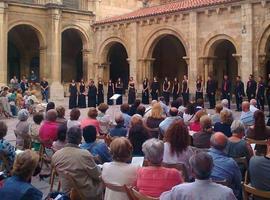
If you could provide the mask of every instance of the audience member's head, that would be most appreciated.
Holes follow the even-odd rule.
[[[171,107],[174,107],[178,109],[179,105],[179,102],[177,100],[173,100],[171,103]]]
[[[82,132],[80,128],[75,126],[70,128],[69,127],[67,134],[67,139],[68,143],[76,145],[79,145],[81,143],[82,137]]]
[[[128,114],[128,113],[130,109],[130,108],[129,104],[125,103],[123,103],[120,107],[121,112],[127,114]]]
[[[142,125],[143,124],[142,117],[142,116],[138,114],[134,114],[131,118],[130,125],[131,123],[131,127],[132,127],[136,125]]]
[[[252,105],[256,107],[257,103],[256,99],[251,99],[250,101],[250,105]]]
[[[205,115],[207,115],[207,114],[206,110],[202,109],[203,110],[199,110],[195,115],[194,118],[194,122],[200,122],[200,118]]]
[[[182,97],[179,97],[177,98],[178,104],[179,107],[183,105],[183,101]]]
[[[161,103],[156,103],[152,106],[151,115],[149,115],[153,118],[157,119],[161,119],[162,117],[163,110],[160,104]]]
[[[27,121],[28,117],[29,117],[29,113],[28,110],[24,109],[21,109],[18,113],[18,117],[19,121]]]
[[[197,100],[197,104],[196,102],[197,106],[199,106],[203,108],[204,108],[204,100],[200,98],[198,99]]]
[[[155,104],[159,102],[156,100],[152,100],[151,102],[151,106],[152,106]]]
[[[66,125],[61,125],[58,127],[57,140],[58,140],[62,142],[65,142],[66,140],[67,129]]]
[[[127,138],[121,137],[117,137],[111,142],[110,147],[110,151],[112,155],[113,160],[118,162],[122,162],[125,163],[131,160],[133,148],[130,142]]]
[[[5,122],[4,121],[0,121],[0,140],[4,138],[6,136],[8,128]]]
[[[174,107],[171,107],[169,111],[170,116],[172,116],[173,117],[178,115],[178,109]]]
[[[243,112],[247,112],[250,111],[250,103],[248,101],[244,101],[243,103],[242,101],[242,110]]]
[[[64,118],[65,116],[65,108],[62,106],[57,106],[56,109],[58,117],[59,118]]]
[[[146,108],[142,105],[141,105],[137,107],[136,113],[142,116],[143,117],[145,113]]]
[[[70,120],[78,120],[80,116],[80,114],[81,114],[79,109],[77,108],[73,108],[70,112]]]
[[[200,122],[201,130],[204,132],[212,132],[212,122],[211,118],[207,115],[205,115],[200,118]]]
[[[222,99],[221,103],[224,108],[228,108],[229,103],[227,99]]]
[[[98,106],[98,110],[102,113],[106,113],[106,112],[108,109],[109,108],[107,104],[103,103],[102,103]]]
[[[124,125],[124,119],[122,113],[118,113],[117,115],[116,113],[115,120],[116,124],[119,125]]]
[[[97,135],[96,129],[95,127],[90,125],[91,126],[85,126],[87,127],[83,128],[83,137],[86,143],[92,143],[96,141],[96,133]]]
[[[220,113],[221,112],[223,108],[222,104],[218,103],[219,104],[216,104],[215,108],[215,112],[218,113]]]
[[[157,165],[157,166],[161,165],[162,161],[163,161],[164,145],[163,141],[160,140],[155,138],[153,138],[144,142],[142,146],[142,150],[145,156],[145,159],[148,160],[149,164],[152,165]]]
[[[90,107],[88,111],[88,117],[92,119],[96,119],[97,115],[98,117],[98,113],[96,109],[97,108],[92,107]]]
[[[185,113],[190,115],[194,115],[195,113],[195,105],[192,103],[188,103],[186,107]]]
[[[243,123],[239,120],[234,120],[232,124],[231,125],[231,130],[232,134],[235,134],[238,135],[241,139],[244,135],[245,131],[245,127]]]
[[[211,144],[212,149],[213,148],[221,151],[225,151],[224,150],[226,147],[228,139],[227,139],[226,135],[225,135],[221,132],[217,132],[215,133],[211,136],[210,142]]]
[[[55,103],[53,102],[49,102],[46,107],[46,112],[52,109],[55,109]]]
[[[35,124],[39,124],[37,125],[42,124],[40,123],[44,120],[44,116],[43,113],[39,112],[35,113],[33,116],[33,122],[34,120]]]
[[[47,111],[49,112],[46,113],[46,119],[51,122],[55,122],[57,118],[57,111],[55,109],[51,109]]]
[[[227,124],[229,124],[229,126],[232,122],[232,112],[231,112],[227,110],[222,110],[220,113],[220,118],[222,123]]]
[[[133,106],[137,108],[141,103],[141,100],[140,99],[136,99],[133,105]]]

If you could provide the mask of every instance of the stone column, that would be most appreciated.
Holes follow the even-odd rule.
[[[7,30],[6,26],[7,26],[6,14],[5,9],[6,5],[4,2],[0,2],[0,86],[8,84],[7,83]]]
[[[39,69],[40,77],[40,81],[43,77],[47,77],[49,76],[49,72],[46,61],[46,52],[47,48],[45,47],[41,47],[39,48],[40,64],[40,71]]]
[[[130,70],[130,76],[132,76],[137,84],[138,86],[139,82],[137,75],[137,64],[138,59],[137,57],[138,51],[137,47],[138,41],[137,36],[138,38],[137,29],[138,27],[137,23],[133,23],[131,24],[130,25],[130,30],[133,30],[130,32],[129,53],[129,58],[128,58]]]
[[[242,56],[239,54],[232,54],[232,55],[235,59],[237,61],[238,73],[239,75],[242,74],[242,67],[239,66],[241,66]]]
[[[88,71],[88,67],[89,59],[90,50],[88,49],[84,49],[82,50],[83,62],[83,77],[81,77],[85,80],[89,79],[88,78],[88,73],[89,75]]]
[[[258,67],[256,68],[261,69],[263,70],[258,70],[258,74],[257,72],[256,76],[260,75],[267,79],[269,77],[265,77],[267,71],[265,70],[267,70],[265,66],[266,63],[268,59],[267,54],[259,54],[258,57]]]

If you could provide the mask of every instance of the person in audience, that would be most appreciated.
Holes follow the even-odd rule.
[[[97,119],[99,122],[100,130],[100,134],[103,135],[107,135],[109,133],[109,129],[112,124],[111,116],[108,114],[106,114],[106,112],[108,109],[109,108],[107,104],[103,103],[101,103],[98,107],[98,109],[100,112],[97,117]]]
[[[245,130],[246,129],[250,126],[253,126],[254,125],[254,121],[253,114],[250,110],[250,105],[248,101],[244,101],[242,104],[242,112],[240,118],[240,119],[245,126]]]
[[[100,127],[99,123],[97,119],[98,113],[95,107],[90,107],[87,116],[88,114],[88,117],[82,120],[81,123],[81,127],[82,129],[86,127],[87,126],[91,125],[95,127],[97,131],[98,135],[100,132]]]
[[[8,98],[9,89],[8,87],[4,87],[0,94],[0,107],[3,114],[8,118],[12,116],[11,110]]]
[[[150,106],[149,104],[149,108],[148,106],[145,112],[144,118],[146,118],[147,119],[151,114],[153,106],[157,103],[159,102],[156,100],[152,100]]]
[[[200,132],[201,130],[200,122],[200,118],[205,115],[207,115],[206,110],[203,110],[205,109],[199,111],[195,114],[194,119],[194,121],[189,124],[189,127],[191,131],[196,132]]]
[[[29,127],[30,123],[28,122],[29,112],[25,109],[21,109],[18,113],[18,118],[19,122],[18,122],[14,131],[14,132],[16,136],[16,148],[22,150],[31,148],[31,138],[29,134]]]
[[[265,117],[264,112],[260,110],[256,110],[254,114],[254,126],[249,127],[246,133],[247,137],[248,138],[256,140],[265,140],[270,138],[270,127],[266,126]],[[264,145],[256,145],[255,149],[257,154],[259,155],[260,154],[265,155],[266,151],[266,146]]]
[[[180,119],[183,119],[179,116],[178,115],[178,109],[174,107],[170,108],[169,112],[170,116],[164,119],[159,125],[160,131],[162,136],[164,136],[165,132],[167,131],[171,124]]]
[[[164,97],[162,96],[160,97],[159,98],[159,102],[163,110],[162,116],[163,115],[168,116],[169,115],[169,111],[170,109],[168,105],[167,105]]]
[[[74,126],[80,127],[81,125],[81,124],[79,120],[81,114],[79,109],[77,108],[73,108],[70,112],[70,118],[67,122],[67,129],[68,129]]]
[[[184,111],[185,113],[186,108],[183,104],[183,100],[182,97],[178,97],[177,100],[178,104],[179,108],[178,106],[179,115],[182,116],[183,116]]]
[[[236,162],[231,158],[226,155],[225,150],[228,141],[227,136],[220,132],[217,132],[211,136],[210,143],[211,143],[211,147],[208,153],[212,156],[214,165],[211,175],[212,180],[214,180],[221,181],[226,180],[226,182],[230,187],[233,191],[235,195],[239,200],[242,199],[241,183],[241,179],[242,179],[240,170]]]
[[[176,169],[172,168],[165,168],[161,166],[163,158],[164,150],[164,144],[162,141],[155,138],[153,138],[146,141],[142,146],[145,158],[148,162],[149,166],[138,169],[137,173],[137,177],[136,186],[140,193],[149,196],[154,197],[158,197],[164,192],[170,190],[174,186],[183,182],[183,180],[180,174]]]
[[[193,137],[193,145],[198,148],[203,148],[207,149],[210,148],[210,139],[213,133],[212,125],[212,121],[210,117],[207,115],[205,115],[201,117],[200,120],[201,131],[197,133],[194,133],[192,137]]]
[[[132,104],[129,111],[129,115],[132,116],[135,114],[136,114],[137,109],[140,105],[141,104],[141,100],[140,99],[136,99],[133,105]]]
[[[220,113],[221,122],[218,122],[214,124],[214,132],[220,132],[224,133],[227,137],[230,137],[232,134],[231,129],[230,125],[231,127],[231,114],[233,114],[229,111],[225,109],[225,110],[223,109]]]
[[[183,115],[183,119],[185,123],[185,124],[189,125],[190,123],[194,121],[196,111],[195,108],[195,104],[191,103],[188,103],[186,107],[186,109]]]
[[[190,157],[190,164],[192,168],[193,173],[195,176],[195,182],[189,183],[185,183],[178,185],[174,187],[169,191],[165,192],[160,196],[160,200],[180,200],[184,199],[191,200],[209,200],[213,199],[222,200],[237,200],[231,189],[227,187],[220,184],[217,184],[211,181],[210,176],[214,167],[213,160],[211,156],[204,152],[200,152]]]
[[[6,158],[7,162],[5,167],[3,164],[4,168],[3,170],[9,174],[12,168],[15,157],[15,148],[5,139],[3,138],[6,136],[8,129],[8,128],[5,122],[4,121],[0,121],[0,155]],[[4,161],[0,160],[0,165],[4,163],[1,163]]]
[[[143,118],[145,113],[146,108],[142,105],[138,106],[138,107],[136,111],[136,114],[138,114],[142,116]]]
[[[110,153],[111,151],[113,161],[109,163],[104,163],[103,165],[102,174],[102,178],[105,183],[109,183],[118,185],[122,186],[123,185],[131,186],[135,184],[136,179],[136,175],[138,168],[138,166],[131,164],[127,164],[130,162],[132,154],[133,149],[131,144],[129,140],[123,137],[119,137],[119,138],[114,139],[110,145]],[[116,192],[106,188],[104,200],[127,200],[128,198],[127,194],[124,192]]]
[[[256,99],[251,99],[250,102],[250,110],[252,113],[256,113],[254,112],[260,109],[257,108],[257,103]]]
[[[197,111],[204,109],[204,100],[200,98],[198,99],[197,99],[196,103],[195,112],[199,112]]]
[[[67,120],[65,118],[65,108],[62,106],[57,106],[56,109],[57,113],[57,117],[56,122],[60,125],[64,124],[65,125],[67,124]]]
[[[67,138],[68,144],[63,148],[55,153],[52,157],[52,166],[55,167],[61,181],[62,191],[66,193],[69,193],[73,187],[73,184],[70,183],[69,177],[72,177],[78,189],[82,199],[100,200],[103,191],[103,187],[101,183],[100,178],[101,173],[99,167],[95,163],[90,152],[84,149],[80,149],[78,145],[81,143],[82,137],[81,129],[78,127],[71,127],[67,133]]]
[[[40,128],[39,133],[40,142],[47,148],[51,148],[53,141],[56,141],[57,139],[58,129],[58,125],[56,122],[57,116],[57,112],[55,109],[51,109],[47,111],[46,115],[46,119],[42,124]]]
[[[231,124],[232,123],[234,119],[232,110],[228,107],[230,107],[228,99],[223,99],[221,102],[222,107],[222,111],[226,110],[227,111],[231,114],[229,115],[230,119],[228,119],[228,123]]]
[[[220,104],[216,104],[215,109],[215,115],[214,113],[211,117],[212,123],[213,125],[218,122],[221,122],[220,113],[221,112],[223,108],[222,104],[218,103]]]
[[[58,128],[57,140],[53,142],[52,147],[53,151],[55,152],[63,148],[64,148],[67,143],[66,136],[67,131],[67,127],[64,125],[60,125]]]
[[[129,115],[129,111],[130,109],[129,104],[125,103],[121,105],[120,108],[122,114],[124,119],[124,126],[127,128],[129,128],[130,124],[131,117]]]
[[[181,120],[174,122],[169,128],[165,134],[164,139],[165,143],[164,144],[164,150],[163,161],[164,163],[173,164],[183,163],[185,166],[187,170],[189,179],[193,178],[192,177],[191,170],[189,163],[189,158],[194,154],[193,150],[190,145],[190,137],[189,132],[187,127],[182,120]]]
[[[21,200],[25,199],[30,200],[42,200],[42,196],[43,196],[42,192],[40,191],[36,188],[30,183],[32,175],[33,175],[39,161],[39,157],[37,153],[33,151],[29,150],[25,150],[24,152],[18,154],[16,157],[13,167],[12,176],[7,179],[4,183],[4,185],[0,190],[0,195],[1,199],[6,200]]]
[[[112,158],[108,148],[106,144],[102,141],[97,141],[97,137],[96,139],[97,134],[96,129],[95,127],[90,125],[91,126],[85,126],[87,127],[83,128],[83,137],[85,141],[85,142],[80,145],[80,148],[88,150],[95,158],[94,158],[97,164],[102,164],[106,162],[111,162],[112,160]]]
[[[29,129],[29,135],[31,136],[32,144],[32,149],[33,147],[35,151],[39,151],[40,147],[39,131],[41,126],[41,122],[44,120],[44,116],[43,113],[35,113],[33,116],[33,122],[34,123],[30,124]]]
[[[112,137],[125,137],[127,136],[127,132],[128,132],[127,128],[125,128],[124,123],[124,119],[122,113],[120,113],[115,116],[116,127],[115,125],[115,127],[110,129],[109,134]]]
[[[49,102],[46,107],[46,112],[47,112],[52,109],[55,109],[55,103],[53,102]]]

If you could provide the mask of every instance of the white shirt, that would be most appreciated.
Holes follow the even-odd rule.
[[[70,120],[70,118],[67,122],[67,127],[68,129],[75,126],[80,127],[81,123],[77,120]]]
[[[253,105],[250,105],[250,111],[253,113],[258,110],[260,110]]]

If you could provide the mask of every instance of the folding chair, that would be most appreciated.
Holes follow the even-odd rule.
[[[53,190],[55,179],[57,175],[58,177],[59,178],[58,174],[55,168],[53,166],[50,179],[50,192],[54,191]],[[61,188],[61,184],[60,179],[58,181],[57,191],[59,192]]]
[[[73,200],[84,200],[84,196],[82,193],[81,195],[80,188],[78,188],[78,187],[75,180],[68,172],[64,172],[64,176],[70,181],[73,187],[72,188],[70,192],[70,199]]]
[[[162,166],[168,168],[174,168],[181,172],[182,176],[183,177],[185,182],[188,182],[189,180],[189,179],[186,166],[184,166],[186,165],[182,163],[172,164],[166,163],[162,163]]]

